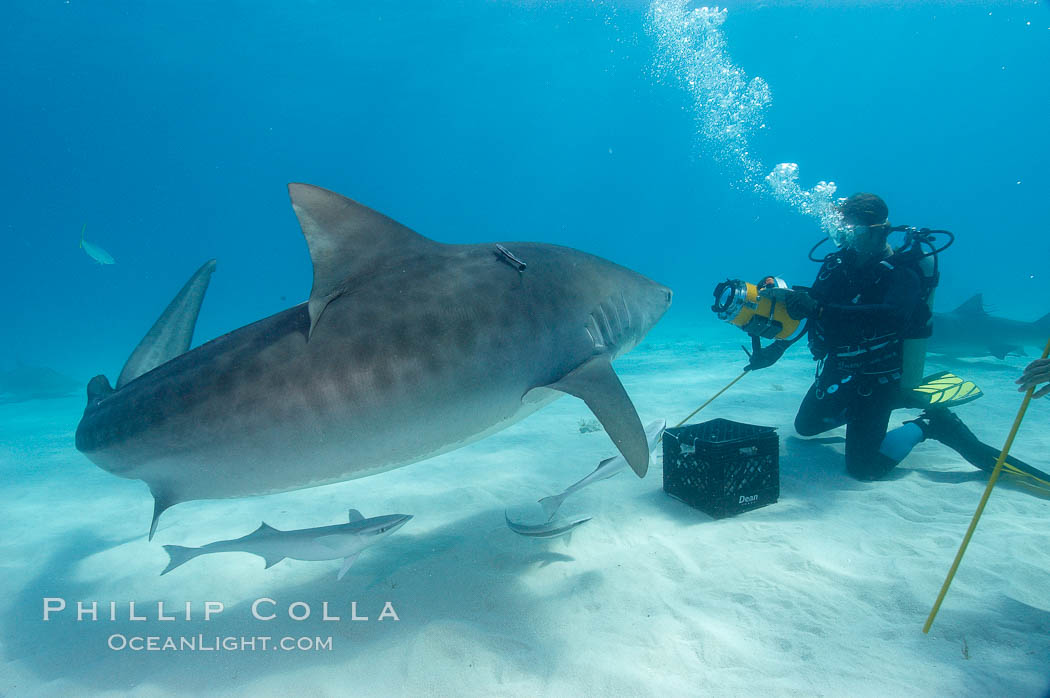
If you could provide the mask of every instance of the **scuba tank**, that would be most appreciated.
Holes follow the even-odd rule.
[[[907,337],[902,337],[902,371],[901,386],[903,390],[910,390],[918,386],[923,382],[927,343],[933,328],[932,316],[935,291],[939,281],[938,254],[954,243],[954,237],[950,232],[901,226],[891,230],[897,231],[902,230],[906,232],[905,242],[894,251],[894,256],[889,259],[891,263],[902,256],[910,264],[919,276],[922,297],[926,305],[925,322]],[[949,241],[940,248],[934,246],[933,242],[935,234],[943,234],[949,236]]]
[[[943,230],[919,229],[910,226],[902,225],[889,228],[888,234],[894,232],[905,232],[905,241],[898,247],[893,249],[893,254],[881,263],[892,267],[903,264],[911,267],[919,275],[921,297],[925,305],[922,317],[914,319],[916,325],[901,335],[902,367],[901,388],[907,392],[923,383],[927,341],[932,332],[932,313],[935,291],[939,281],[939,270],[938,255],[954,243],[955,237],[950,231]],[[809,256],[810,261],[823,262],[821,258],[814,258],[814,252],[829,238],[825,237],[810,249]],[[939,247],[934,244],[936,235],[947,235],[948,241]]]

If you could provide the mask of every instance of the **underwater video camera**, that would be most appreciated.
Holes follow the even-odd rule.
[[[762,290],[768,288],[791,288],[784,280],[773,276],[767,276],[755,284],[738,279],[728,279],[715,287],[712,309],[719,318],[739,327],[754,338],[775,339],[794,339],[804,327],[804,322],[791,316],[783,303],[778,303],[773,299],[758,295]]]

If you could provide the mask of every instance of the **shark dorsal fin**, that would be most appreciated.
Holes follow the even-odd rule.
[[[189,349],[202,302],[216,264],[216,260],[210,260],[200,267],[186,283],[157,320],[127,360],[116,383],[118,390],[132,380],[184,353]]]
[[[442,246],[393,220],[348,198],[313,185],[294,183],[288,185],[292,205],[306,239],[313,266],[313,285],[308,305],[311,335],[328,304],[344,292],[346,281],[382,263],[410,252]]]
[[[268,555],[264,554],[260,556],[262,556],[265,561],[265,569],[268,569],[285,559],[284,557],[277,554]]]
[[[354,509],[350,509],[348,519],[350,523],[358,522],[364,519],[363,515],[358,510]]]
[[[274,533],[279,533],[278,529],[273,528],[263,521],[260,526],[256,530],[244,537],[246,538],[259,537]]]
[[[986,315],[987,313],[983,304],[983,294],[978,293],[973,296],[956,308],[953,312],[957,314],[972,315]]]

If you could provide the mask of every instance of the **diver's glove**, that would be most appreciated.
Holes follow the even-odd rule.
[[[808,319],[818,316],[820,311],[820,305],[807,291],[779,288],[767,288],[760,291],[759,296],[770,298],[775,302],[784,304],[789,315],[796,320]]]
[[[769,367],[776,363],[791,344],[791,342],[781,340],[777,340],[765,347],[762,347],[755,337],[753,340],[753,349],[749,353],[745,346],[744,350],[748,355],[750,360],[744,371],[756,370]]]

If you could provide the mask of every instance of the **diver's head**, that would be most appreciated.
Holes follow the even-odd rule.
[[[856,193],[845,200],[838,206],[843,222],[848,228],[849,232],[845,244],[864,256],[882,256],[887,248],[887,239],[891,228],[888,221],[888,206],[879,196],[869,193]]]

